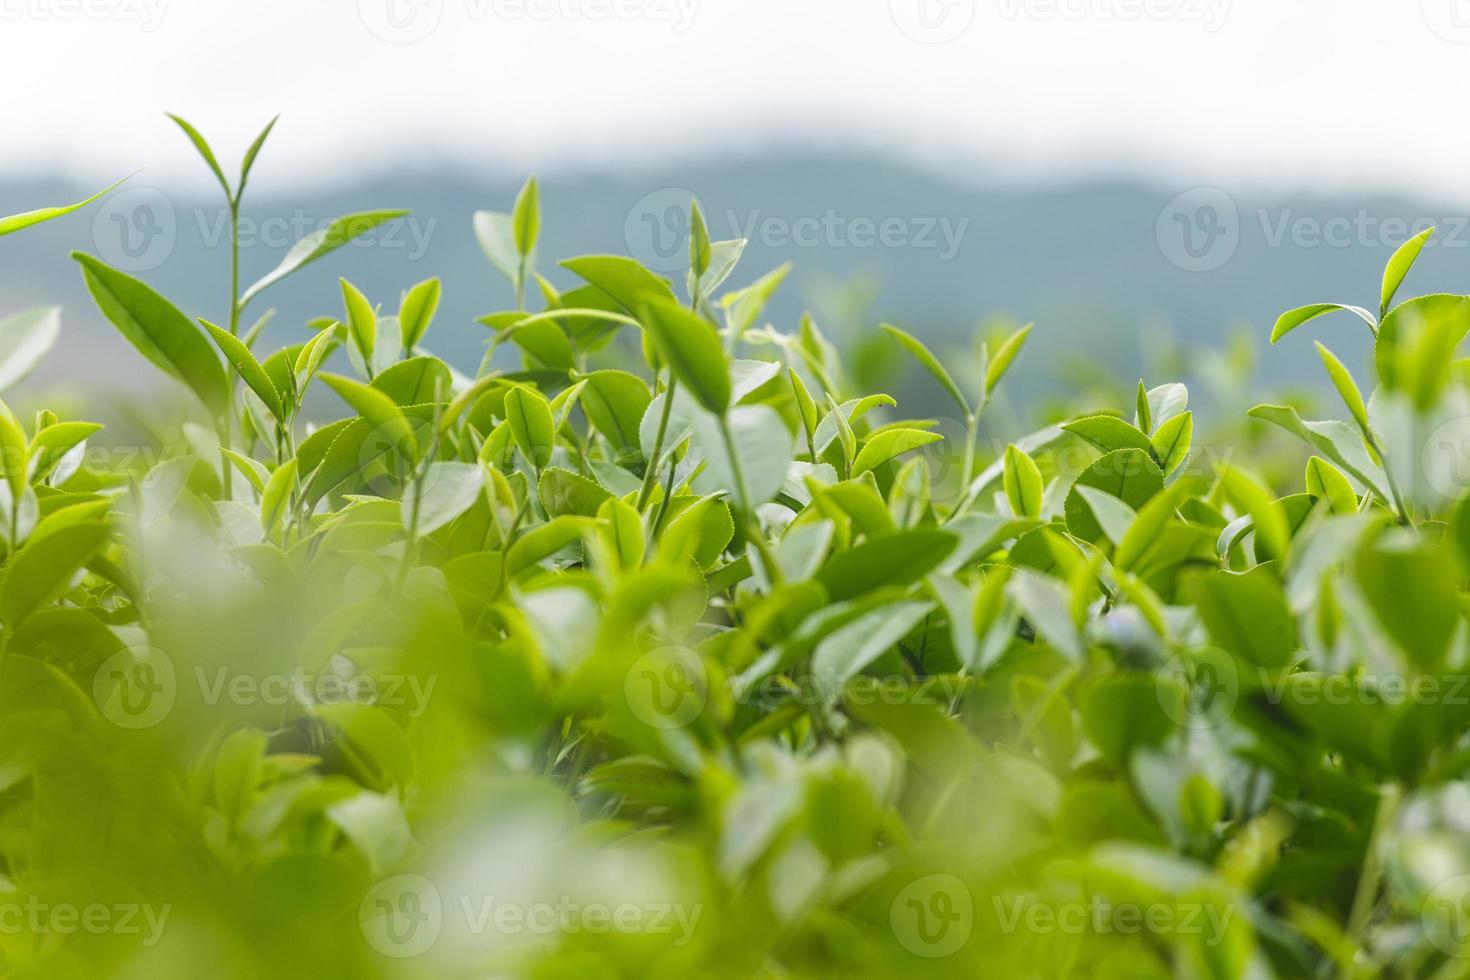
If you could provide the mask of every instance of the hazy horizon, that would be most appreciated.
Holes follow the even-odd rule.
[[[1370,0],[858,0],[842,4],[699,0],[338,0],[318,6],[271,0],[247,5],[229,0],[2,0],[0,15],[0,86],[25,95],[0,104],[8,151],[0,159],[0,188],[23,177],[60,176],[86,186],[143,168],[153,183],[203,188],[210,179],[161,113],[174,110],[192,119],[214,143],[227,169],[266,119],[285,113],[271,155],[254,176],[258,192],[284,192],[420,169],[495,174],[624,174],[672,162],[804,151],[876,154],[953,179],[1016,184],[1117,179],[1184,188],[1220,184],[1290,193],[1402,193],[1470,204],[1458,163],[1470,152],[1470,134],[1452,126],[1470,33],[1451,0],[1383,4]],[[1395,78],[1412,67],[1414,98]],[[1305,139],[1302,118],[1316,120]]]

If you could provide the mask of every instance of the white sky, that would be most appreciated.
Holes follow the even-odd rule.
[[[285,113],[256,186],[344,180],[405,162],[514,172],[595,169],[781,146],[879,149],[944,169],[1021,179],[1120,172],[1187,186],[1206,182],[1320,189],[1389,189],[1469,200],[1470,0],[0,0],[0,176],[55,171],[93,184],[146,166],[152,180],[206,181],[192,151],[160,113],[179,111],[207,133],[230,172],[255,129],[277,110]]]

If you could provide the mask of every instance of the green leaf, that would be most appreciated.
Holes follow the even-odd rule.
[[[251,171],[258,156],[266,141],[280,117],[279,113],[269,121],[249,147],[242,161],[240,177],[235,193],[235,198],[237,202],[242,198]]]
[[[819,414],[816,403],[796,369],[792,366],[787,372],[803,433],[814,446],[816,429],[819,423]]]
[[[1402,302],[1385,316],[1380,326],[1374,352],[1375,365],[1381,387],[1391,390],[1407,386],[1407,380],[1400,377],[1404,368],[1403,343],[1416,339],[1424,339],[1426,334],[1439,337],[1452,349],[1470,332],[1470,296],[1431,294]],[[1444,369],[1447,365],[1431,363],[1421,367]]]
[[[1370,312],[1360,307],[1333,303],[1318,303],[1298,308],[1282,314],[1275,323],[1269,341],[1274,344],[1288,333],[1302,325],[1326,314],[1338,311],[1347,311],[1356,315],[1366,323],[1373,332],[1378,332],[1378,322]]]
[[[1286,557],[1290,538],[1290,528],[1281,505],[1261,482],[1240,468],[1232,466],[1224,469],[1221,475],[1221,485],[1227,498],[1239,510],[1249,515],[1253,521],[1258,555],[1261,561]]]
[[[20,499],[28,480],[30,463],[30,451],[29,442],[21,424],[7,404],[0,400],[0,471],[10,490],[8,499],[12,504]],[[9,534],[9,505],[0,514],[0,522]]]
[[[721,298],[721,305],[724,309],[729,332],[728,345],[732,349],[762,315],[770,299],[788,276],[793,266],[787,262],[747,287],[727,294]]]
[[[1094,487],[1079,484],[1074,489],[1089,506],[1096,522],[1101,528],[1106,538],[1115,543],[1121,543],[1137,516],[1135,511],[1116,497]]]
[[[223,190],[227,199],[234,200],[234,194],[212,149],[201,133],[193,126],[181,117],[171,113],[167,113],[168,117],[184,132],[216,178]]]
[[[569,515],[563,515],[528,531],[519,537],[507,553],[506,568],[508,575],[513,575],[555,554],[597,528],[599,523],[594,519]]]
[[[996,388],[1021,350],[1034,325],[1029,323],[1010,335],[1003,343],[989,362],[986,372],[984,383],[984,396],[988,399]]]
[[[1361,393],[1350,372],[1326,346],[1319,342],[1314,342],[1320,357],[1334,385],[1347,408],[1363,433],[1370,432],[1367,409]]]
[[[606,294],[626,312],[636,317],[640,315],[645,304],[652,299],[677,303],[674,292],[667,281],[649,271],[635,260],[621,256],[593,255],[565,260],[560,264]]]
[[[717,415],[723,415],[731,404],[732,390],[729,365],[718,335],[711,324],[672,301],[650,300],[644,304],[640,317],[645,329],[654,339],[660,353],[677,379],[706,410]]]
[[[274,538],[283,525],[292,505],[292,499],[298,485],[298,460],[293,457],[281,465],[272,473],[261,494],[261,527],[267,539]]]
[[[98,520],[70,521],[63,518],[52,531],[47,522],[58,521],[59,514],[42,521],[27,543],[9,563],[4,580],[0,585],[0,620],[14,630],[39,608],[56,598],[68,585],[77,571],[107,543],[111,532],[108,524]]]
[[[1130,571],[1143,559],[1153,545],[1161,540],[1162,532],[1169,523],[1186,488],[1182,482],[1177,482],[1162,493],[1155,495],[1142,507],[1113,552],[1112,561],[1115,567],[1123,571]]]
[[[1080,437],[1103,452],[1108,453],[1123,449],[1134,449],[1152,453],[1153,449],[1151,441],[1141,430],[1116,416],[1108,415],[1097,415],[1080,418],[1063,424],[1061,428]]]
[[[709,247],[708,267],[698,278],[694,277],[692,266],[688,280],[690,297],[698,295],[702,303],[727,280],[737,266],[747,244],[745,239],[712,242]],[[732,350],[738,337],[732,328],[731,335],[727,340],[727,348]]]
[[[1408,536],[1388,535],[1374,545],[1359,551],[1354,568],[1358,583],[1373,613],[1403,654],[1407,662],[1425,672],[1434,673],[1441,669],[1461,621],[1457,577],[1443,545]]]
[[[1140,379],[1136,393],[1135,408],[1135,418],[1134,425],[1145,434],[1151,433],[1154,425],[1146,388],[1142,379]]]
[[[428,330],[439,304],[441,295],[441,284],[439,278],[431,278],[416,285],[409,291],[400,308],[399,322],[403,352],[410,353],[414,351]]]
[[[167,300],[143,282],[110,267],[90,255],[74,251],[71,255],[82,267],[87,288],[103,313],[129,342],[153,364],[181,381],[192,390],[213,416],[222,416],[229,407],[229,391],[225,373],[210,343],[190,320]]]
[[[483,252],[493,267],[512,283],[519,286],[521,282],[521,258],[516,246],[516,232],[512,216],[504,213],[487,211],[476,211],[473,217],[473,225],[477,240]]]
[[[1092,487],[1114,496],[1136,512],[1163,488],[1163,474],[1148,452],[1136,449],[1123,449],[1106,454],[1095,461],[1078,476],[1065,501],[1065,512],[1068,528],[1072,534],[1086,541],[1097,542],[1103,537],[1103,530],[1078,491],[1078,487]]]
[[[299,392],[304,392],[309,383],[319,369],[321,364],[334,348],[337,333],[342,324],[333,322],[321,330],[303,346],[296,359],[293,368],[296,379],[295,383]]]
[[[327,226],[304,237],[291,248],[276,268],[249,287],[241,297],[240,304],[242,308],[267,288],[285,277],[385,223],[410,214],[409,210],[378,210],[345,215],[332,220]]]
[[[1358,498],[1346,476],[1325,459],[1313,455],[1306,463],[1305,482],[1306,492],[1320,499],[1327,501],[1332,513],[1343,516],[1353,515],[1358,510]]]
[[[1072,614],[1070,595],[1063,583],[1056,579],[1028,568],[1017,568],[1012,572],[1006,588],[1040,637],[1071,661],[1080,663],[1086,657],[1086,646]]]
[[[731,491],[742,511],[750,512],[776,495],[785,479],[787,468],[793,457],[793,438],[779,414],[767,405],[734,407],[723,419],[723,424],[728,430],[730,444],[726,443],[721,418],[700,413],[694,422],[698,441],[705,454],[707,468],[700,478],[709,490]]]
[[[1387,264],[1384,272],[1381,293],[1380,318],[1386,317],[1391,308],[1393,298],[1424,247],[1435,230],[1432,226],[1406,241],[1397,249]]]
[[[263,494],[270,479],[271,473],[264,464],[227,448],[221,447],[220,452],[247,480],[258,494]]]
[[[1360,435],[1345,423],[1336,420],[1318,421],[1303,421],[1294,408],[1284,406],[1258,405],[1250,409],[1248,414],[1281,427],[1311,445],[1323,455],[1376,493],[1383,499],[1388,499],[1383,489],[1386,479],[1382,469],[1369,456]]]
[[[940,384],[955,402],[963,414],[967,417],[973,412],[968,401],[948,371],[934,354],[917,338],[895,326],[885,323],[880,325],[882,329],[897,340]]]
[[[1080,706],[1083,732],[1104,758],[1117,767],[1123,767],[1130,755],[1140,747],[1160,744],[1176,729],[1174,717],[1184,717],[1186,693],[1181,685],[1167,674],[1154,675],[1118,673],[1100,677],[1088,687]]]
[[[407,458],[417,458],[419,448],[413,427],[401,408],[385,393],[347,377],[322,372],[321,379],[357,412],[383,440]]]
[[[851,476],[855,478],[888,462],[905,453],[942,440],[943,436],[938,433],[917,429],[903,428],[883,429],[870,437],[863,443],[852,465]]]
[[[827,590],[832,601],[836,602],[854,598],[884,586],[913,584],[934,570],[956,547],[958,539],[950,532],[929,528],[901,530],[871,538],[851,549],[833,556],[818,572],[816,578]]]
[[[345,279],[338,279],[343,299],[348,332],[353,344],[366,364],[372,364],[376,345],[377,329],[377,311],[362,292]]]
[[[874,408],[884,406],[893,406],[897,404],[890,395],[878,394],[847,401],[835,408],[829,408],[816,428],[814,436],[815,448],[820,457],[835,438],[841,437],[846,443],[846,437],[851,431],[851,426],[855,424]],[[832,398],[829,392],[827,398]]]
[[[430,356],[420,356],[401,361],[378,374],[371,382],[371,386],[383,392],[399,405],[404,407],[434,403],[444,403],[451,393],[452,379],[450,368],[440,359]]]
[[[513,208],[512,219],[516,250],[523,259],[531,255],[535,248],[539,235],[541,219],[538,187],[536,177],[531,177],[519,192]]]
[[[697,200],[693,200],[690,209],[690,261],[691,271],[696,280],[704,276],[710,265],[710,240],[706,222]]]
[[[5,391],[26,376],[55,343],[60,333],[60,307],[44,307],[17,313],[0,319],[0,392]]]
[[[1018,517],[1038,517],[1041,511],[1044,484],[1041,473],[1033,459],[1016,445],[1012,444],[1007,447],[1004,456],[1003,488],[1013,514]]]
[[[818,644],[812,656],[811,667],[818,688],[827,704],[836,703],[848,682],[911,632],[933,608],[932,603],[920,601],[900,601],[886,604],[863,614],[833,632]]]
[[[1225,571],[1195,578],[1188,587],[1187,594],[1215,645],[1235,656],[1239,662],[1253,667],[1274,668],[1285,666],[1294,658],[1297,643],[1294,624],[1279,580],[1267,569],[1258,568],[1244,574]]]
[[[598,508],[596,516],[599,520],[597,535],[604,548],[607,557],[617,562],[616,568],[633,569],[642,564],[646,546],[642,522],[637,510],[631,505],[610,495]]]
[[[661,561],[676,564],[691,561],[702,569],[708,569],[716,562],[733,537],[734,523],[728,505],[718,499],[715,494],[693,499],[663,526],[658,543],[658,556]]]
[[[537,391],[520,384],[507,389],[505,400],[505,416],[510,426],[511,434],[521,452],[538,472],[550,462],[554,448],[555,428],[553,416],[548,401]]]
[[[599,370],[583,376],[588,384],[582,395],[581,404],[590,424],[618,450],[637,450],[639,446],[639,427],[651,401],[651,393],[643,379],[628,372],[615,370]]]
[[[245,382],[260,398],[270,412],[284,425],[288,422],[288,414],[277,389],[269,376],[246,345],[227,331],[200,317],[199,321],[211,335],[217,345]]]
[[[401,514],[404,527],[415,527],[419,537],[432,534],[465,513],[480,498],[484,488],[484,470],[479,464],[450,461],[437,461],[429,465],[421,481],[410,483],[401,502]]]
[[[100,424],[80,422],[62,422],[48,425],[41,429],[32,440],[29,451],[30,480],[35,481],[44,481],[55,471],[66,454],[83,444],[90,436],[102,428]]]
[[[1166,477],[1187,461],[1191,446],[1193,427],[1191,412],[1186,411],[1172,418],[1160,425],[1152,440],[1152,451]]]
[[[122,184],[127,178],[123,178],[84,200],[70,205],[44,208],[0,218],[0,237],[16,232],[28,227],[69,214],[82,208],[104,196]]]
[[[590,517],[599,516],[600,508],[612,495],[604,488],[595,482],[561,467],[546,467],[541,473],[538,483],[539,497],[548,515],[553,517],[568,514]]]

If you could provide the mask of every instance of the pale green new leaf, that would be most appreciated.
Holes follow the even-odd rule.
[[[229,403],[229,392],[225,372],[211,344],[191,321],[165,298],[140,280],[114,269],[85,253],[75,252],[71,255],[82,267],[86,285],[103,313],[135,348],[159,368],[179,379],[195,393],[213,416],[225,413]]]
[[[47,207],[0,218],[0,237],[16,232],[28,227],[72,213],[99,199],[118,187],[129,178],[124,178],[78,203],[62,206]]]
[[[246,290],[239,302],[242,308],[265,289],[294,272],[343,246],[383,224],[410,214],[409,210],[378,210],[345,215],[332,220],[327,226],[304,237],[291,248],[277,267]]]
[[[1394,297],[1411,268],[1435,230],[1431,227],[1404,242],[1395,252],[1385,267],[1381,292],[1380,319],[1388,314]]]

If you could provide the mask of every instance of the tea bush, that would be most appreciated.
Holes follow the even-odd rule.
[[[194,401],[149,465],[104,452],[98,425],[39,412],[31,424],[0,410],[5,567],[0,596],[0,961],[14,977],[1463,976],[1470,961],[1470,717],[1464,589],[1470,569],[1470,513],[1463,502],[1470,401],[1459,345],[1470,329],[1470,296],[1395,297],[1428,233],[1394,254],[1375,310],[1323,303],[1284,314],[1271,339],[1340,310],[1373,332],[1376,387],[1366,400],[1346,366],[1318,345],[1345,418],[1310,422],[1291,406],[1259,405],[1250,415],[1299,437],[1310,454],[1301,483],[1282,497],[1237,457],[1204,467],[1184,386],[1139,384],[1135,405],[1078,416],[985,451],[982,416],[1027,341],[1028,327],[986,348],[971,387],[910,333],[885,328],[955,406],[953,433],[847,384],[840,356],[810,316],[788,331],[764,322],[785,267],[732,290],[743,242],[711,240],[693,208],[689,274],[679,288],[624,256],[539,260],[539,189],[529,182],[510,212],[474,216],[489,262],[513,284],[517,309],[485,315],[478,326],[435,324],[439,280],[417,283],[384,311],[388,285],[341,283],[342,308],[275,352],[244,314],[269,287],[401,212],[350,214],[294,246],[274,271],[242,291],[234,248],[228,312],[218,323],[189,316],[145,283],[84,253],[73,256],[102,315]],[[56,339],[52,311],[6,320],[0,376],[9,385]],[[485,330],[488,354],[473,378],[429,353],[435,330]],[[233,218],[267,127],[232,183],[200,133],[178,119],[222,186]],[[72,209],[0,220],[1,235]]]

